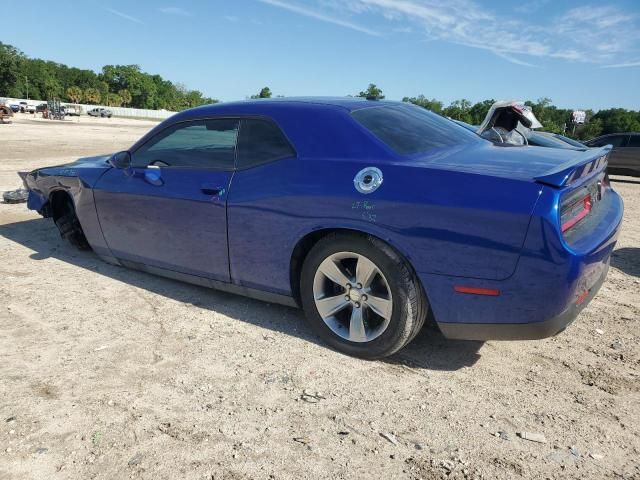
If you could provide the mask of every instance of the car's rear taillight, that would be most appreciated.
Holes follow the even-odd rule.
[[[581,192],[581,195],[577,198],[571,198],[569,202],[563,202],[561,209],[561,229],[563,233],[575,226],[579,222],[585,218],[591,211],[592,205],[591,193],[588,192]]]
[[[562,233],[565,233],[571,229],[590,215],[598,202],[603,198],[609,186],[609,178],[603,173],[593,182],[563,196],[561,200],[560,211],[560,224]]]

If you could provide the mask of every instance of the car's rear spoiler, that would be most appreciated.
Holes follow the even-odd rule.
[[[570,184],[592,173],[606,168],[608,155],[612,148],[611,144],[598,148],[593,148],[588,150],[583,153],[576,159],[560,165],[543,175],[534,178],[537,182],[556,187],[562,187]]]

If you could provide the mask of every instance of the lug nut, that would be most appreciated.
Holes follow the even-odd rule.
[[[360,306],[361,306],[359,302],[355,302],[354,306],[356,307],[354,308],[360,308]]]
[[[346,295],[345,298],[346,301],[349,301],[350,300],[350,296],[348,295]]]
[[[352,285],[349,283],[346,284],[346,289],[349,290],[352,288]]]
[[[367,295],[362,295],[362,298],[361,296],[362,301],[366,301],[368,299]]]
[[[362,284],[361,283],[357,283],[356,288],[360,289],[362,288]]]

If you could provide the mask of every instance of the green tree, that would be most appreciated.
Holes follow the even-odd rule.
[[[383,91],[371,82],[366,90],[360,92],[357,96],[372,99],[384,99]]]
[[[83,96],[83,92],[81,88],[77,86],[72,86],[68,88],[67,87],[66,94],[67,98],[73,103],[80,103],[82,100]]]
[[[21,52],[13,47],[4,44],[0,41],[0,95],[14,96],[17,93],[15,89],[19,77],[19,60],[22,55]]]
[[[269,87],[265,87],[261,89],[261,91],[256,95],[252,95],[251,98],[253,99],[270,98],[272,97],[272,93]]]
[[[98,103],[107,100],[108,94],[117,94],[127,106],[140,108],[180,110],[208,103],[213,103],[217,100],[206,97],[199,91],[191,90],[163,78],[159,75],[153,75],[142,71],[138,65],[105,65],[100,73],[76,68],[54,62],[29,58],[13,47],[0,43],[0,95],[15,97],[27,97],[27,83],[29,98],[45,99],[51,97],[65,96],[71,98],[67,92],[72,87],[78,87],[84,92],[92,88],[91,103]],[[110,102],[114,102],[114,97],[109,97]]]
[[[462,121],[468,123],[472,123],[473,119],[470,112],[472,105],[470,101],[465,99],[460,100],[456,100],[443,110],[443,115],[444,115],[453,119]]]
[[[130,92],[126,89],[122,89],[118,91],[118,95],[119,95],[122,101],[123,106],[127,106],[131,103],[132,97]]]
[[[597,137],[601,135],[603,130],[603,121],[599,118],[592,118],[583,125],[579,126],[576,130],[576,137],[582,140],[586,140]]]
[[[42,91],[45,93],[46,99],[58,98],[62,95],[63,89],[61,84],[55,76],[48,76],[44,79]]]
[[[105,97],[103,97],[104,100],[107,106],[116,107],[117,107],[121,106],[122,102],[122,98],[117,94],[113,93],[107,93]]]
[[[442,113],[443,103],[435,99],[429,99],[423,95],[419,95],[418,97],[404,97],[401,101],[406,102],[419,106],[432,111],[436,113]]]
[[[560,109],[552,105],[552,99],[545,97],[539,99],[535,102],[528,101],[524,103],[531,107],[534,114],[543,126],[544,130],[555,133],[567,133],[565,127],[570,123],[571,119],[572,110],[568,109]]]
[[[89,88],[84,91],[83,99],[89,104],[96,104],[100,103],[101,98],[100,91],[96,88]]]
[[[496,101],[492,99],[484,100],[485,101],[475,103],[469,110],[470,124],[479,126],[482,122],[486,116],[490,108]]]
[[[627,110],[620,108],[610,108],[612,109],[600,110],[594,115],[594,119],[601,119],[603,128],[602,133],[604,134],[633,131],[640,131],[640,119],[637,112]]]

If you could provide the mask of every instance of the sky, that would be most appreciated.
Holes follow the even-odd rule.
[[[390,100],[423,94],[447,103],[463,97],[474,102],[490,98],[532,100],[549,96],[558,107],[579,109],[619,107],[640,110],[640,0],[583,1],[563,0],[537,0],[510,2],[502,0],[163,0],[67,0],[0,0],[4,18],[0,41],[15,46],[29,56],[99,71],[104,64],[138,64],[146,72],[157,74],[223,101],[244,99],[268,85],[274,94],[292,96],[357,94],[371,83],[376,83]]]

